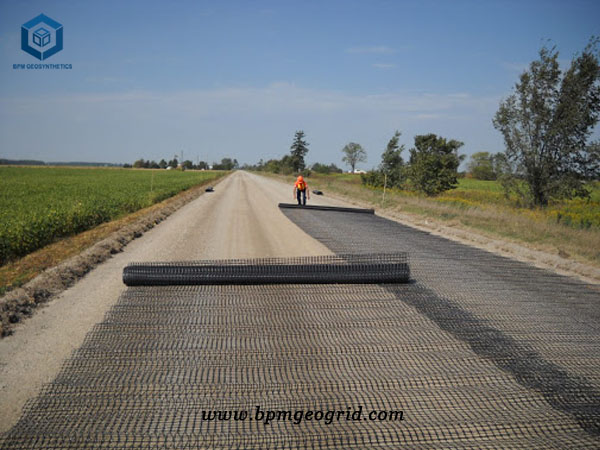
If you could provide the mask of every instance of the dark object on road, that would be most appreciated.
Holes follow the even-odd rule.
[[[323,192],[319,190],[313,190],[313,192],[312,190],[313,194],[318,195],[323,195]]]
[[[279,203],[279,208],[287,208],[315,210],[346,212],[359,213],[374,214],[374,209],[355,208],[347,207],[324,206],[322,205],[304,205],[302,206],[294,204],[283,203]]]
[[[189,262],[133,263],[125,267],[123,273],[123,281],[127,286],[186,285],[252,285],[275,284],[340,284],[401,283],[408,281],[410,273],[407,253],[394,253],[392,254],[355,254],[306,257],[195,261]]]
[[[206,192],[214,192],[214,188],[211,186],[210,186],[206,188],[205,191]]]

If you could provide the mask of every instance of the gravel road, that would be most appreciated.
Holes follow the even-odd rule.
[[[121,279],[123,267],[133,261],[165,261],[232,258],[324,255],[332,254],[326,247],[307,235],[282,214],[278,207],[278,202],[292,202],[292,187],[278,181],[238,171],[215,185],[215,192],[207,193],[183,207],[165,221],[127,246],[124,251],[99,266],[84,278],[15,329],[15,334],[0,341],[0,432],[6,431],[16,422],[26,401],[35,396],[43,384],[54,379],[66,358],[81,345],[85,336],[115,303],[125,288]],[[314,196],[310,204],[337,205],[348,206],[323,196]]]
[[[10,427],[25,411],[0,448],[94,447],[104,448],[398,448],[400,444],[409,448],[598,448],[600,382],[598,348],[599,290],[594,286],[451,241],[373,215],[292,208],[280,212],[276,203],[292,201],[292,186],[239,171],[217,185],[215,193],[201,196],[98,268],[16,330],[16,334],[0,342],[1,415],[2,431]],[[315,255],[408,251],[412,274],[410,283],[382,285],[281,285],[137,286],[124,289],[120,273],[127,262]],[[404,422],[338,419],[346,411],[362,410],[363,405],[379,415],[407,410]],[[204,415],[212,410],[257,411],[248,421],[215,420]],[[257,410],[307,412],[307,421],[293,423],[285,414],[267,425]],[[337,422],[308,421],[308,412],[321,408],[338,414]],[[314,197],[312,204],[348,206],[324,197]]]

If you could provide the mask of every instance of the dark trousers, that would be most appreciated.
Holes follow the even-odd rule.
[[[306,190],[301,190],[297,189],[297,199],[298,205],[306,205]]]

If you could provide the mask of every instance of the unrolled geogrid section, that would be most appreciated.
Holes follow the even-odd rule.
[[[400,283],[408,281],[410,272],[407,253],[396,253],[392,254],[358,254],[286,258],[272,258],[202,261],[190,262],[134,263],[128,265],[123,272],[123,281],[127,286],[156,285],[275,284],[322,283],[354,284],[367,283]]]
[[[491,361],[501,370],[510,373],[522,385],[543,395],[550,406],[572,418],[591,435],[600,437],[600,289],[582,282],[417,230],[380,217],[346,214],[324,214],[318,211],[284,210],[285,214],[308,233],[336,252],[401,251],[411,254],[411,278],[416,282],[409,287],[415,293],[398,297],[457,339],[466,343],[481,357]]]
[[[325,285],[143,286],[128,288],[101,324],[97,324],[55,379],[27,409],[16,427],[4,437],[3,448],[170,448],[177,449],[218,448],[403,448],[428,449],[440,446],[455,448],[594,448],[597,442],[566,416],[557,412],[539,395],[516,382],[512,376],[474,353],[466,343],[457,340],[399,297],[419,295],[423,304],[434,299],[413,289],[413,284],[399,284],[395,293],[376,285]],[[203,421],[202,410],[253,410],[257,407],[274,410],[354,409],[404,410],[404,422],[306,422],[276,421],[266,426],[260,421]]]

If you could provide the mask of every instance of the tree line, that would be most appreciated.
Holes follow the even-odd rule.
[[[290,153],[285,155],[280,159],[271,159],[266,161],[260,160],[256,165],[244,165],[241,169],[249,170],[262,171],[287,175],[297,173],[301,173],[305,176],[310,176],[311,172],[323,174],[338,173],[344,172],[333,163],[329,164],[316,163],[309,167],[306,165],[305,158],[309,150],[308,148],[309,144],[306,140],[304,130],[297,130],[290,148]]]
[[[174,169],[191,170],[234,170],[240,168],[237,159],[227,158],[223,158],[220,163],[213,162],[212,166],[204,161],[200,161],[196,164],[189,160],[186,160],[180,163],[176,157],[167,162],[165,159],[161,159],[158,163],[154,160],[150,161],[150,160],[139,159],[132,164],[134,165],[124,164],[123,167],[127,168],[162,169],[166,169],[170,168]]]

